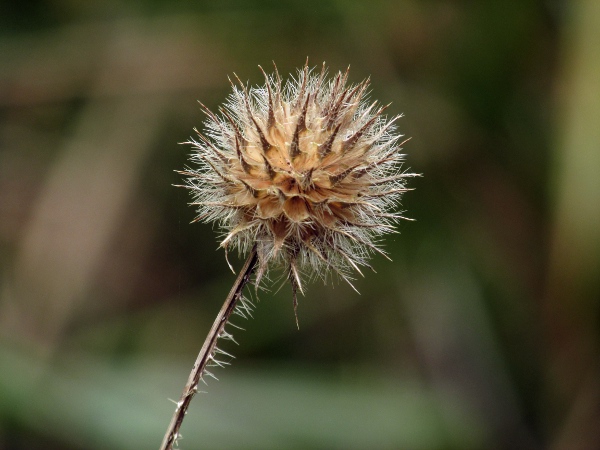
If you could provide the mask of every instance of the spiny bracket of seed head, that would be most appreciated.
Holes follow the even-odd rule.
[[[273,75],[269,75],[259,66],[266,83],[259,87],[248,87],[235,75],[238,84],[232,83],[233,91],[217,116],[202,104],[207,117],[204,134],[198,133],[199,139],[186,142],[194,147],[192,158],[197,167],[182,171],[198,209],[197,221],[217,221],[224,235],[220,247],[247,253],[255,244],[258,254],[257,285],[272,265],[283,267],[292,286],[295,308],[297,304],[296,291],[302,292],[302,277],[316,275],[325,280],[328,273],[335,272],[349,283],[349,272],[368,265],[371,254],[382,253],[376,238],[394,230],[394,226],[403,216],[393,212],[406,188],[406,179],[417,175],[402,169],[403,156],[394,123],[399,116],[388,119],[383,113],[387,107],[366,100],[369,79],[355,85],[347,85],[349,71],[339,72],[328,82],[325,63],[317,75],[307,62],[296,77],[283,84],[276,67]]]

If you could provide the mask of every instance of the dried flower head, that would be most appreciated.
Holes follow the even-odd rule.
[[[301,272],[325,277],[332,270],[348,281],[349,270],[368,265],[368,259],[373,252],[383,253],[377,243],[378,236],[390,232],[401,216],[393,210],[406,190],[404,179],[415,175],[401,169],[400,135],[394,133],[397,116],[388,121],[382,113],[387,108],[366,101],[368,79],[359,84],[346,86],[348,70],[327,81],[325,64],[317,75],[305,65],[298,75],[283,85],[276,68],[273,76],[265,75],[265,86],[248,88],[240,81],[217,116],[202,105],[208,117],[204,134],[197,131],[198,139],[189,141],[195,149],[191,159],[197,166],[183,171],[198,208],[198,216],[194,221],[218,222],[224,233],[221,246],[226,250],[232,246],[244,253],[256,246],[259,261],[257,275],[258,282],[272,262],[284,267],[294,290],[301,289]]]

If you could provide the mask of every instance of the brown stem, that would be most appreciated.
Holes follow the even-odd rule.
[[[198,384],[201,379],[207,365],[213,356],[217,341],[235,308],[244,288],[249,281],[252,274],[255,269],[258,260],[256,248],[253,248],[244,266],[240,272],[232,288],[214,322],[210,331],[197,358],[171,420],[159,450],[171,450],[178,437],[180,428],[190,403],[193,397],[196,393]]]

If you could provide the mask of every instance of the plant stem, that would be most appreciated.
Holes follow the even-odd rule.
[[[252,274],[255,269],[258,260],[256,248],[253,248],[237,278],[230,292],[217,316],[197,358],[176,408],[159,450],[171,450],[179,435],[179,430],[191,401],[198,390],[197,387],[205,371],[206,366],[213,357],[217,341],[235,308],[238,301],[241,297],[243,289],[249,281]]]

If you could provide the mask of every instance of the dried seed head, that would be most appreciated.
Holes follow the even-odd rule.
[[[218,222],[224,234],[221,246],[246,252],[256,244],[259,259],[258,282],[272,263],[284,267],[295,291],[300,288],[301,272],[325,277],[332,270],[346,279],[349,271],[366,264],[372,252],[382,253],[377,244],[377,237],[393,230],[393,225],[402,217],[393,211],[405,190],[405,179],[415,175],[401,170],[400,135],[394,133],[396,116],[390,120],[381,114],[386,109],[375,103],[367,104],[365,98],[369,80],[353,86],[346,86],[348,71],[326,81],[326,69],[324,64],[321,72],[316,74],[306,66],[299,72],[297,80],[291,79],[283,86],[277,71],[274,76],[265,76],[265,86],[247,89],[240,81],[217,116],[203,106],[208,118],[205,124],[205,133],[188,142],[195,148],[191,160],[197,165],[183,172],[198,208],[197,221]]]

